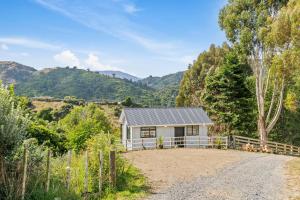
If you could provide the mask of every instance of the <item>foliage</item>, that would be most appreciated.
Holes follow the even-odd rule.
[[[188,70],[186,71],[180,84],[179,93],[176,99],[176,106],[202,106],[201,98],[204,92],[205,83],[205,79],[207,75],[213,74],[218,67],[223,63],[224,56],[230,49],[228,45],[225,43],[220,47],[216,47],[215,45],[211,45],[208,51],[205,51],[199,55],[196,61],[191,65],[190,65]]]
[[[295,66],[299,65],[299,36],[300,10],[299,1],[295,0],[271,1],[248,1],[232,0],[220,11],[219,20],[220,27],[225,31],[227,37],[240,52],[248,57],[248,62],[252,69],[256,81],[255,87],[258,111],[258,130],[262,144],[266,141],[268,136],[278,121],[283,108],[283,102],[284,92],[288,85],[288,82],[295,69]],[[269,95],[272,94],[269,101]]]
[[[230,52],[226,57],[223,65],[218,68],[215,73],[206,77],[205,88],[205,93],[203,99],[205,107],[211,117],[216,124],[214,127],[216,132],[231,134],[251,136],[255,129],[253,126],[255,119],[253,111],[254,107],[253,96],[247,86],[246,82],[250,69],[248,65],[240,63],[235,52]]]
[[[30,123],[30,125],[27,130],[27,138],[36,138],[39,145],[43,145],[48,147],[51,148],[54,153],[56,153],[61,154],[66,152],[66,146],[65,148],[66,139],[64,135],[61,135],[56,132],[56,131],[51,129],[47,127],[47,123],[39,123],[39,121],[37,120],[35,121]]]
[[[15,100],[15,96],[6,88],[0,83],[0,153],[1,157],[5,157],[11,154],[14,149],[20,145],[25,137],[26,131],[29,121],[29,117],[28,115]]]
[[[89,168],[88,177],[89,183],[88,188],[89,194],[89,198],[93,199],[97,199],[99,192],[98,188],[99,166],[99,151],[101,151],[103,156],[102,187],[102,192],[101,199],[114,199],[118,198],[131,199],[144,196],[147,190],[146,181],[139,171],[124,160],[119,153],[116,154],[117,178],[117,184],[115,189],[109,187],[109,153],[114,147],[110,145],[112,138],[111,136],[103,133],[101,133],[94,136],[85,143],[87,143],[88,157]],[[85,154],[82,152],[78,153],[72,152],[71,171],[71,190],[75,195],[79,196],[84,192],[83,184],[84,186],[85,166],[84,168]],[[65,170],[67,165],[67,155],[64,156],[55,158],[53,162],[53,169],[52,174],[59,180],[66,180]]]
[[[50,122],[54,120],[54,117],[52,113],[53,109],[51,108],[47,108],[42,110],[37,114],[37,117],[42,119],[45,120],[46,120]]]
[[[86,148],[85,142],[94,135],[104,132],[105,133],[111,133],[112,129],[109,121],[102,110],[94,104],[90,104],[84,107],[78,106],[74,107],[73,109],[66,117],[59,121],[59,127],[66,132],[65,133],[68,143],[68,147],[76,150],[77,151]]]

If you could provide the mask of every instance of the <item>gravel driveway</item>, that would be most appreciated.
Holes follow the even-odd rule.
[[[223,200],[283,200],[288,198],[285,192],[285,183],[284,170],[283,168],[286,162],[291,159],[291,157],[276,155],[260,154],[252,153],[247,157],[224,168],[214,175],[205,177],[199,177],[192,181],[177,183],[169,188],[152,195],[148,198],[153,200],[163,199],[178,200],[184,199]]]

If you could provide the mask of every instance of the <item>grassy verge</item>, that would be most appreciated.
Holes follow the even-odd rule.
[[[288,180],[288,185],[289,193],[292,194],[290,198],[292,200],[300,200],[300,158],[295,158],[287,163],[287,167],[288,171],[287,170]]]
[[[117,190],[115,192],[111,192],[105,195],[103,199],[108,200],[116,200],[114,199],[123,200],[129,200],[140,199],[148,195],[149,194],[149,190],[150,188],[145,177],[141,174],[140,170],[131,165],[128,165],[125,173],[118,177],[119,182],[118,182],[117,186]]]

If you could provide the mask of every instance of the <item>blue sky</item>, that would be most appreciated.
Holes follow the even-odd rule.
[[[45,67],[64,66],[80,66],[80,68],[88,68],[92,70],[119,70],[143,77],[150,75],[159,76],[184,70],[197,56],[200,52],[208,48],[211,43],[220,44],[227,39],[218,26],[218,11],[225,5],[226,0],[83,0],[7,0],[1,2],[0,11],[0,60],[11,60],[40,69]]]

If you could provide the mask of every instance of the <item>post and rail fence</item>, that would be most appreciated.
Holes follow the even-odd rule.
[[[261,149],[261,143],[259,139],[250,138],[241,136],[229,136],[229,144],[228,148],[236,149],[239,150],[243,150],[246,146],[251,146],[251,148],[255,151],[260,151]],[[271,153],[288,155],[295,156],[300,156],[300,147],[288,144],[281,143],[269,141],[267,141],[265,147],[266,152]]]

